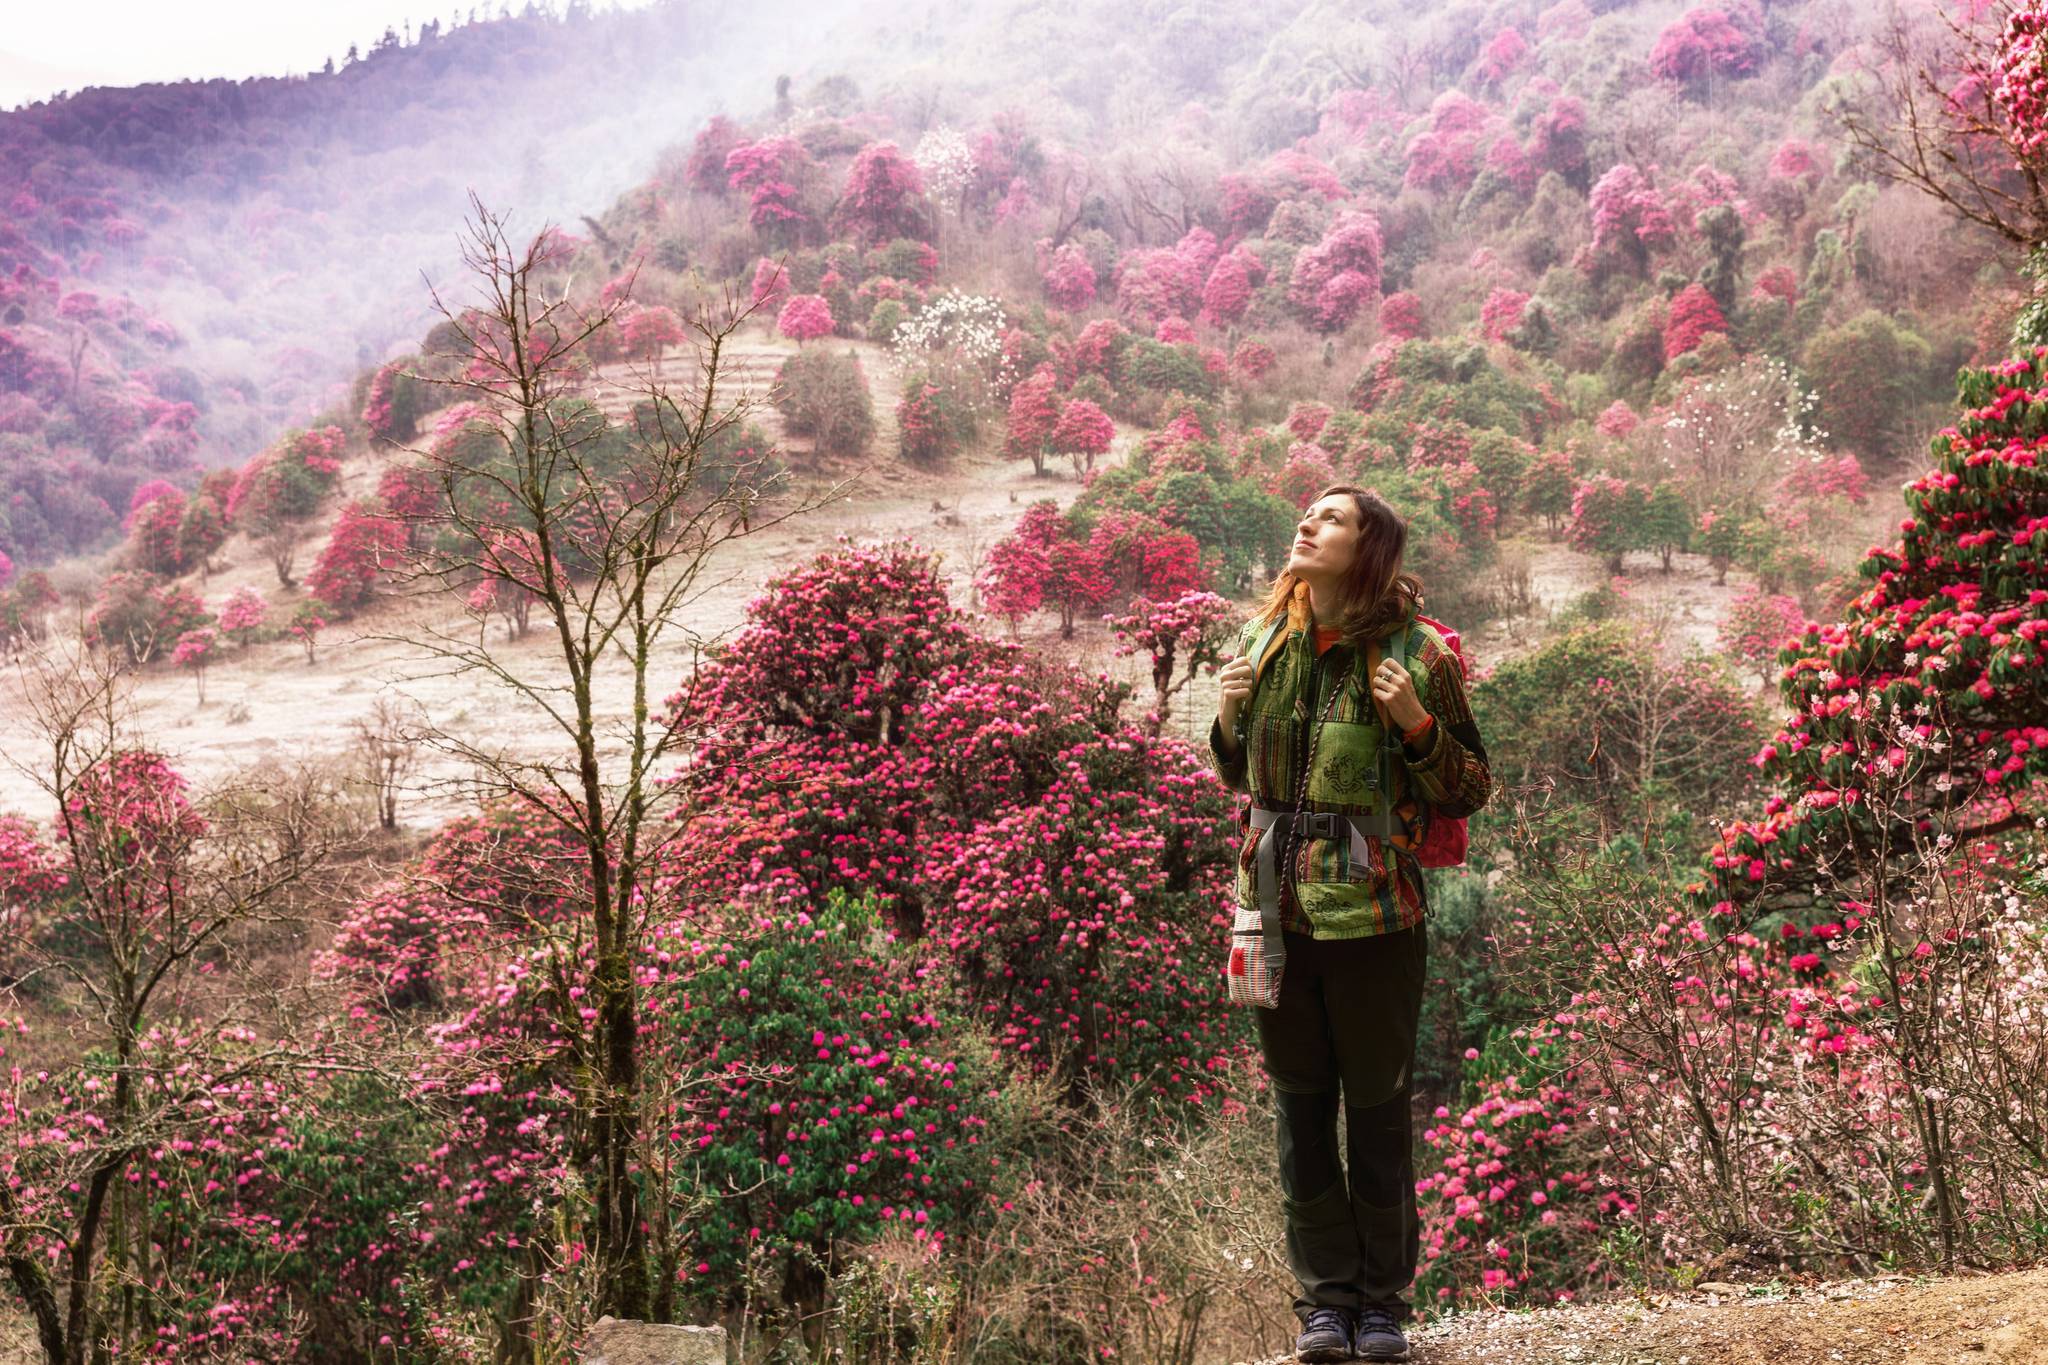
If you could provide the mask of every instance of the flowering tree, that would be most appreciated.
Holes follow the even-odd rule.
[[[1034,476],[1044,476],[1046,458],[1053,448],[1052,443],[1060,418],[1060,403],[1055,391],[1056,378],[1049,367],[1042,367],[1016,386],[1009,405],[1006,446],[1011,455],[1028,457],[1032,460]]]
[[[903,370],[945,367],[961,382],[949,386],[962,402],[979,412],[1009,391],[1015,374],[1003,341],[1009,327],[1002,303],[997,297],[946,292],[934,298],[896,329],[891,344],[892,359]]]
[[[128,555],[134,567],[146,573],[175,576],[186,567],[178,544],[178,531],[187,506],[184,495],[173,487],[160,481],[152,481],[138,488],[124,527],[129,536]]]
[[[1530,299],[1529,293],[1507,288],[1494,288],[1481,308],[1481,332],[1488,340],[1505,343],[1520,326]]]
[[[1012,638],[1016,638],[1019,619],[1038,610],[1042,603],[1049,564],[1044,548],[1013,534],[991,548],[976,582],[979,598],[988,611],[1008,621]]]
[[[736,145],[725,156],[724,167],[728,187],[749,194],[749,224],[767,236],[792,238],[810,218],[803,205],[803,186],[814,170],[809,154],[795,138],[779,135]]]
[[[1477,172],[1482,140],[1492,116],[1482,104],[1455,88],[1442,91],[1432,103],[1426,129],[1410,143],[1406,151],[1406,169],[1403,182],[1405,187],[1461,194],[1470,187]]]
[[[1569,541],[1574,549],[1603,557],[1608,573],[1621,574],[1625,552],[1640,545],[1646,497],[1640,487],[1606,475],[1597,475],[1579,485],[1572,496]]]
[[[683,344],[686,338],[681,321],[672,309],[659,305],[637,306],[627,313],[620,330],[624,346],[631,354],[650,361],[658,367],[665,349]]]
[[[1061,619],[1061,639],[1072,640],[1077,619],[1100,611],[1114,596],[1115,587],[1092,543],[1062,535],[1044,545],[1047,568],[1042,604],[1058,611]]]
[[[329,619],[347,616],[369,603],[380,580],[392,572],[404,548],[405,532],[374,503],[360,502],[345,508],[335,522],[331,536],[306,580],[307,589],[320,601]]]
[[[1183,745],[1162,743],[1118,715],[1126,687],[1066,669],[1037,683],[1017,648],[970,634],[925,551],[897,545],[843,549],[771,586],[694,705],[709,713],[725,753],[689,767],[687,779],[700,797],[682,837],[678,873],[706,893],[802,907],[837,884],[871,888],[893,924],[954,964],[967,999],[1005,1054],[1078,1090],[1083,1081],[1130,1078],[1145,1099],[1177,1103],[1213,1092],[1207,1069],[1237,1035],[1219,1009],[1220,981],[1201,949],[1227,858],[1182,820],[1223,817],[1225,795]]]
[[[1593,187],[1588,200],[1593,222],[1593,246],[1596,251],[1610,251],[1623,258],[1638,275],[1647,272],[1651,252],[1671,245],[1677,232],[1661,198],[1635,166],[1622,162],[1609,169]]]
[[[1317,245],[1297,255],[1288,286],[1288,300],[1319,330],[1340,331],[1349,326],[1368,302],[1376,302],[1379,296],[1382,246],[1378,218],[1369,211],[1353,209],[1339,215]]]
[[[780,310],[777,325],[782,335],[798,342],[800,346],[806,342],[831,333],[834,327],[833,311],[825,298],[814,294],[791,296]]]
[[[1599,1248],[1612,1233],[1608,1225],[1629,1203],[1596,1166],[1600,1146],[1586,1133],[1585,1097],[1578,1093],[1562,1038],[1578,1020],[1567,1010],[1514,1029],[1503,1045],[1466,1049],[1464,1093],[1472,1102],[1438,1106],[1420,1137],[1427,1156],[1417,1182],[1421,1248],[1416,1287],[1418,1301],[1438,1308],[1563,1301],[1608,1276]]]
[[[757,260],[751,283],[751,301],[756,309],[776,310],[792,291],[787,270],[782,262],[766,257],[762,257]]]
[[[89,663],[35,679],[25,717],[37,755],[27,767],[54,809],[54,875],[29,888],[34,913],[5,924],[5,956],[19,975],[66,981],[77,994],[69,1038],[56,1028],[40,1039],[34,1077],[17,1075],[1,1123],[10,1131],[0,1163],[0,1220],[6,1223],[9,1272],[47,1360],[85,1362],[98,1348],[156,1354],[198,1322],[196,1350],[220,1347],[247,1331],[242,1348],[268,1354],[235,1287],[215,1282],[187,1301],[195,1244],[246,1236],[262,1225],[220,1199],[178,1196],[179,1186],[233,1173],[200,1171],[223,1149],[241,1156],[240,1192],[252,1198],[265,1184],[263,1144],[234,1136],[243,1125],[287,1147],[280,1113],[303,1065],[324,1059],[316,1047],[297,1042],[289,1019],[271,1020],[259,1036],[250,1002],[211,976],[243,926],[284,913],[301,881],[319,875],[338,842],[275,793],[243,788],[212,797],[196,794],[160,754],[133,746],[123,729],[122,671]],[[124,1283],[143,1287],[131,1301],[109,1287]]]
[[[1138,249],[1125,252],[1117,261],[1115,273],[1119,309],[1128,316],[1153,326],[1167,316],[1195,316],[1201,309],[1204,283],[1215,262],[1216,242],[1204,229],[1194,228],[1175,247]]]
[[[414,372],[418,359],[410,358],[388,363],[378,368],[370,378],[359,418],[374,438],[396,442],[408,441],[414,434],[429,391]]]
[[[727,188],[725,164],[730,151],[744,139],[737,125],[723,115],[714,115],[694,137],[684,168],[684,180],[693,189],[719,195]]]
[[[1640,418],[1626,401],[1618,399],[1603,410],[1594,426],[1601,434],[1616,440],[1625,440],[1640,424]]]
[[[254,539],[269,557],[282,586],[295,586],[292,571],[305,524],[337,477],[345,437],[340,428],[331,426],[319,430],[293,432],[248,462],[237,475],[224,508],[229,522]]]
[[[1698,91],[1714,79],[1752,74],[1756,63],[1756,47],[1723,10],[1702,7],[1691,10],[1662,30],[1649,56],[1650,71],[1660,79]]]
[[[1112,421],[1097,404],[1083,398],[1072,398],[1062,405],[1047,442],[1050,452],[1068,454],[1073,463],[1076,477],[1081,478],[1094,467],[1096,459],[1109,451],[1115,433]]]
[[[1272,347],[1262,340],[1251,338],[1240,343],[1230,358],[1230,370],[1245,381],[1255,383],[1271,370],[1277,358]]]
[[[433,512],[440,494],[437,481],[430,466],[415,462],[392,464],[380,475],[376,491],[376,500],[387,517],[402,528],[409,548],[416,548],[431,526]]]
[[[1726,605],[1719,634],[1720,644],[1725,651],[1759,669],[1761,681],[1768,683],[1775,668],[1780,646],[1802,634],[1807,618],[1795,599],[1781,594],[1770,594],[1757,589],[1744,589],[1737,592]]]
[[[1042,281],[1048,298],[1060,307],[1072,310],[1084,308],[1095,301],[1097,284],[1094,270],[1084,250],[1076,243],[1069,242],[1051,251],[1042,270]]]
[[[941,212],[966,211],[966,190],[973,184],[977,168],[974,151],[965,137],[956,130],[946,125],[939,125],[924,131],[911,157],[933,202]]]
[[[214,628],[202,627],[184,633],[178,637],[171,654],[171,662],[176,666],[190,670],[194,677],[198,702],[202,707],[205,703],[204,671],[213,656],[217,637]]]
[[[1166,525],[1154,515],[1120,509],[1098,516],[1089,541],[1102,570],[1115,586],[1118,601],[1141,596],[1161,602],[1173,601],[1207,586],[1207,575],[1201,563],[1201,545],[1190,532]]]
[[[252,588],[245,585],[235,589],[223,603],[217,615],[216,623],[220,631],[238,644],[246,646],[263,624],[268,614],[268,605],[262,595]]]
[[[1960,846],[2033,823],[2035,787],[2047,762],[2041,635],[2048,630],[2048,588],[2041,587],[2037,542],[2048,522],[2037,515],[2036,400],[2048,354],[2033,355],[1960,374],[1962,415],[1934,439],[1935,466],[1905,488],[1908,511],[1895,545],[1870,550],[1859,570],[1869,585],[1842,620],[1814,625],[1780,652],[1782,691],[1793,713],[1757,757],[1764,776],[1779,789],[1761,820],[1739,822],[1725,830],[1703,893],[1710,900],[1800,906],[1814,902],[1817,859],[1835,860],[1825,882],[1836,900],[1878,901],[1938,836]],[[1874,789],[1888,793],[1883,803],[1864,799]]]
[[[1250,303],[1253,287],[1263,278],[1265,268],[1255,255],[1240,246],[1220,256],[1211,270],[1203,288],[1201,319],[1211,327],[1226,327],[1241,320]]]
[[[1420,299],[1413,291],[1403,290],[1386,296],[1382,301],[1379,312],[1379,323],[1382,335],[1387,340],[1397,342],[1422,336],[1425,332]]]
[[[1719,306],[1705,287],[1697,282],[1687,286],[1673,299],[1664,333],[1664,350],[1667,363],[1696,348],[1705,335],[1712,332],[1726,333],[1728,328]]]
[[[919,238],[928,231],[923,207],[924,185],[918,166],[891,142],[870,143],[860,150],[849,169],[837,212],[840,222],[858,238],[869,243],[901,237]]]
[[[1517,29],[1511,26],[1496,33],[1481,52],[1476,71],[1481,81],[1496,85],[1521,68],[1528,58],[1530,50],[1529,45]]]
[[[1129,614],[1107,618],[1120,655],[1143,651],[1149,656],[1154,687],[1153,707],[1146,720],[1157,734],[1170,716],[1173,697],[1190,683],[1198,670],[1207,666],[1212,672],[1224,662],[1224,647],[1235,638],[1236,610],[1228,600],[1207,591],[1192,591],[1165,602],[1141,597],[1132,602]]]

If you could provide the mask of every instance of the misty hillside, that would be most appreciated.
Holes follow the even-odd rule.
[[[421,282],[449,273],[467,192],[573,223],[646,175],[658,152],[721,106],[760,99],[772,75],[733,70],[707,55],[760,41],[769,12],[671,3],[634,13],[485,19],[398,36],[302,77],[96,88],[0,114],[0,378],[11,403],[0,424],[7,447],[0,549],[27,563],[102,547],[117,528],[133,486],[150,476],[193,479],[201,469],[244,459],[290,424],[304,424],[347,396],[347,380],[432,320]],[[802,29],[780,49],[801,63]]]

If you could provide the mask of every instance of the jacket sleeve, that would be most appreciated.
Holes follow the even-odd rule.
[[[1232,754],[1226,757],[1223,745],[1225,739],[1220,714],[1213,719],[1209,739],[1209,754],[1212,768],[1227,787],[1240,793],[1249,793],[1247,773],[1247,752],[1240,735],[1228,737],[1236,746]],[[1229,657],[1235,657],[1246,652],[1250,645],[1250,626],[1239,632],[1236,646]]]
[[[1421,750],[1404,744],[1404,758],[1416,789],[1442,814],[1455,818],[1467,817],[1484,807],[1491,796],[1493,783],[1486,752],[1470,707],[1457,657],[1433,636],[1424,651],[1428,680],[1425,707],[1435,722],[1420,742]]]

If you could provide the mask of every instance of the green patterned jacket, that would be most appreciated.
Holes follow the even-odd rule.
[[[1395,808],[1410,825],[1410,836],[1367,837],[1368,864],[1357,866],[1346,839],[1304,837],[1282,878],[1283,928],[1323,939],[1354,938],[1402,930],[1422,921],[1426,902],[1421,867],[1401,849],[1413,842],[1429,813],[1462,818],[1486,805],[1493,782],[1456,657],[1436,629],[1410,621],[1405,660],[1419,698],[1435,722],[1419,741],[1390,760],[1380,757],[1384,734],[1365,683],[1364,649],[1342,640],[1317,656],[1308,629],[1283,629],[1236,724],[1234,752],[1226,758],[1220,718],[1211,725],[1211,762],[1224,783],[1265,807],[1292,809],[1295,771],[1312,727],[1328,711],[1302,810],[1371,815],[1389,795],[1371,781],[1375,766],[1385,761]],[[1253,905],[1257,833],[1247,815],[1242,819],[1236,893],[1240,906]],[[1247,653],[1263,630],[1256,619],[1242,630],[1233,654]]]

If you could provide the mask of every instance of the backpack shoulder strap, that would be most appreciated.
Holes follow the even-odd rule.
[[[1273,639],[1287,626],[1288,618],[1284,612],[1274,617],[1259,634],[1249,654],[1254,666],[1253,684],[1255,688],[1261,676]]]

